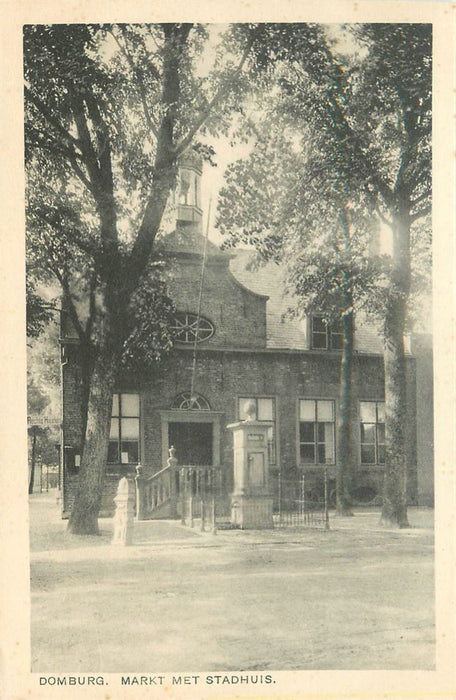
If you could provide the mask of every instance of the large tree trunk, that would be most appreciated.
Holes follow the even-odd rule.
[[[381,523],[403,527],[408,527],[407,508],[407,450],[405,434],[406,416],[406,383],[404,345],[405,322],[410,283],[410,253],[409,246],[410,224],[408,211],[399,210],[394,220],[393,235],[393,265],[385,315],[384,332],[385,409],[386,437],[385,471]]]
[[[80,535],[99,534],[98,527],[98,515],[101,503],[104,475],[107,458],[112,397],[115,386],[115,379],[117,367],[117,361],[112,352],[105,351],[100,353],[95,362],[90,385],[85,438],[77,489],[75,499],[68,524],[68,532]]]
[[[350,494],[353,478],[352,430],[353,408],[352,376],[353,360],[354,328],[353,314],[351,311],[343,316],[343,346],[340,371],[340,408],[338,438],[338,464],[336,482],[336,507],[338,515],[352,516]]]

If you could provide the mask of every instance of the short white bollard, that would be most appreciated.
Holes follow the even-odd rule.
[[[135,500],[133,484],[124,476],[119,482],[117,493],[114,499],[116,505],[116,509],[114,517],[114,527],[113,538],[111,544],[116,545],[131,545],[133,540],[134,512],[134,504]]]

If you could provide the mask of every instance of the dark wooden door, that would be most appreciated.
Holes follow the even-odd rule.
[[[213,438],[212,423],[180,422],[172,422],[168,424],[168,437],[169,447],[174,446],[176,450],[176,457],[179,465],[187,465],[191,464],[200,465],[212,465],[212,458],[213,454],[212,443]]]

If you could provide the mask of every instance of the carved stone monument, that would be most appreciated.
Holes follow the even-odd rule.
[[[231,500],[231,520],[232,524],[242,529],[260,529],[273,528],[273,500],[270,492],[269,481],[268,434],[269,425],[256,420],[256,407],[254,402],[248,402],[244,408],[248,418],[243,421],[226,426],[233,431],[234,457],[234,489]]]
[[[114,517],[114,529],[112,543],[114,545],[131,545],[133,539],[134,509],[135,497],[133,484],[124,476],[119,482],[117,493],[114,499],[116,505],[116,509]]]

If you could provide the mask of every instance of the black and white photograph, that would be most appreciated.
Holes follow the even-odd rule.
[[[365,3],[344,12],[291,14],[278,20],[249,11],[233,19],[194,11],[147,12],[131,21],[128,13],[29,13],[15,30],[21,111],[17,122],[22,206],[16,231],[23,289],[3,327],[17,325],[23,362],[7,386],[25,386],[11,435],[22,435],[13,462],[21,501],[5,500],[5,542],[15,530],[6,565],[23,572],[17,642],[5,652],[6,680],[22,665],[23,683],[5,684],[5,698],[106,698],[327,697],[406,697],[454,696],[456,681],[450,658],[454,652],[454,321],[452,202],[444,197],[455,168],[442,172],[455,147],[450,114],[441,109],[453,80],[442,78],[442,57],[453,66],[445,3]]]

